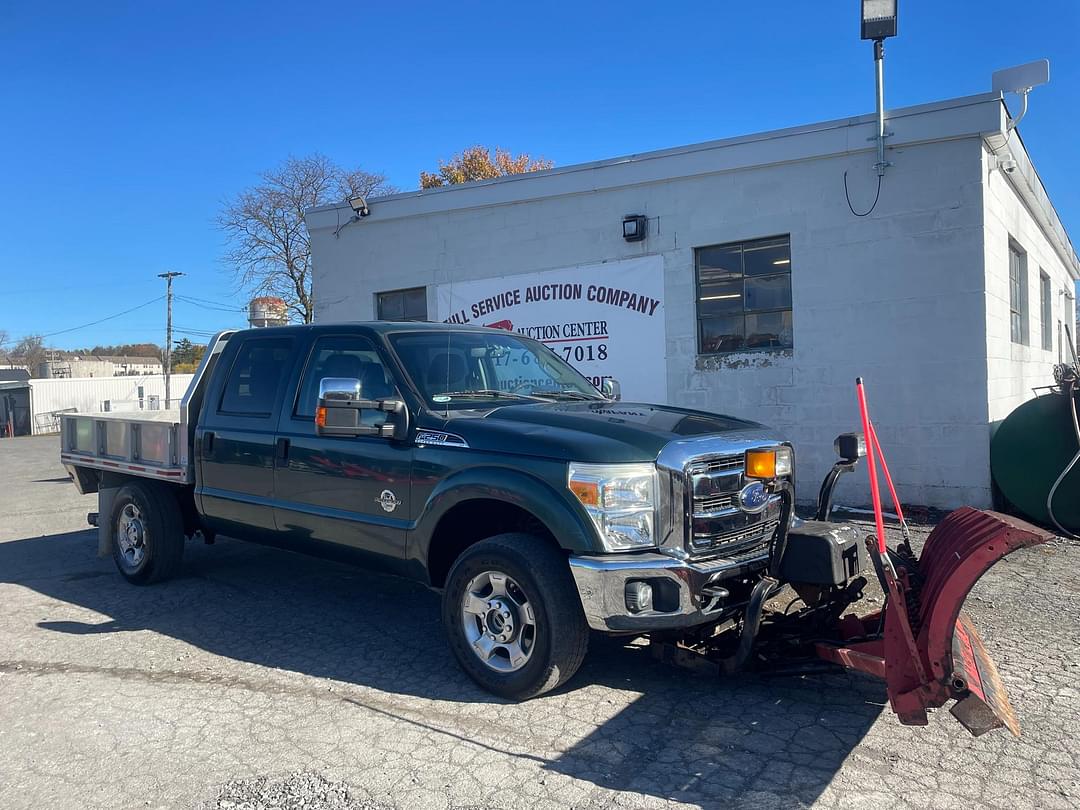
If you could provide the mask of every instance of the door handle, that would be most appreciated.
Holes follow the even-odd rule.
[[[213,452],[215,434],[211,430],[204,433],[202,441],[202,456],[205,458],[210,456]]]
[[[287,467],[290,443],[288,438],[280,437],[276,441],[275,464],[278,467]]]

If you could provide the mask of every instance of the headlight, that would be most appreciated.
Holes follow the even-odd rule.
[[[765,448],[748,450],[745,454],[745,474],[747,478],[764,480],[768,480],[791,475],[793,468],[792,453],[789,447],[778,447],[776,448]]]
[[[657,498],[656,471],[653,464],[598,464],[570,463],[568,474],[568,487],[585,508],[596,527],[605,550],[612,551],[655,547],[657,543],[655,533],[656,509]]]

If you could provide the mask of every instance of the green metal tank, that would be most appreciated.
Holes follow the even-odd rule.
[[[993,479],[1001,493],[1015,508],[1034,521],[1047,525],[1052,525],[1046,506],[1047,495],[1060,474],[1077,453],[1077,442],[1067,395],[1062,393],[1048,393],[1028,401],[1019,406],[1000,424],[991,442],[991,467]],[[1065,528],[1074,532],[1080,529],[1080,461],[1057,488],[1052,506],[1057,521]]]

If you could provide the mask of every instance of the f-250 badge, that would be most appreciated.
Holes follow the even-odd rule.
[[[383,510],[389,513],[394,511],[401,503],[393,492],[385,488],[375,500],[381,506]]]

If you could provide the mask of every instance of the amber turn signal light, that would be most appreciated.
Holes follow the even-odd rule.
[[[771,449],[746,450],[745,459],[745,476],[753,479],[776,479],[776,451]]]
[[[326,426],[327,409],[323,406],[317,408],[315,419],[316,426],[322,428]]]
[[[599,486],[597,482],[580,480],[572,480],[569,484],[570,490],[579,500],[584,506],[599,506]]]

